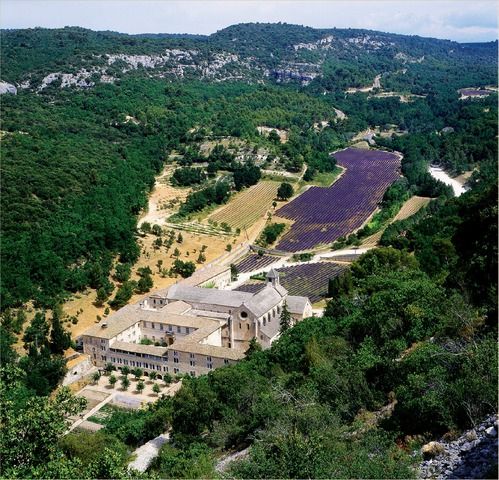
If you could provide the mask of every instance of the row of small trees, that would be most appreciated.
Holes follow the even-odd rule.
[[[123,391],[129,389],[131,382],[128,375],[132,374],[137,382],[136,387],[136,391],[140,393],[145,389],[145,381],[141,378],[145,372],[139,367],[131,369],[127,366],[122,367],[121,370],[122,375],[118,378],[113,372],[117,369],[112,364],[108,363],[104,368],[104,373],[108,378],[108,382],[111,387],[114,388],[119,379]],[[166,373],[163,377],[164,385],[166,387],[173,381],[172,376]],[[156,380],[158,376],[157,372],[152,371],[147,375],[151,383]],[[91,376],[94,383],[98,382],[101,377],[101,372],[97,371]],[[157,383],[153,383],[152,389],[154,393],[159,394],[161,390],[161,386]]]

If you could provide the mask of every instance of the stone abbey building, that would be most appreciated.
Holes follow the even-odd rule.
[[[215,368],[236,362],[242,359],[251,339],[256,338],[263,348],[268,348],[279,335],[280,316],[285,303],[295,323],[312,314],[312,308],[308,298],[288,295],[287,290],[280,285],[278,273],[272,270],[268,274],[266,286],[257,293],[252,293],[194,286],[188,282],[182,282],[148,296],[136,304],[128,305],[92,327],[82,335],[83,351],[89,355],[93,364],[101,368],[109,362],[117,367],[127,366],[131,368],[140,367],[146,372],[156,371],[159,376],[178,373],[196,375],[204,374]],[[217,273],[219,279],[225,283],[224,276]]]

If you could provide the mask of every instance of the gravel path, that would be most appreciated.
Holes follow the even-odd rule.
[[[215,468],[218,473],[222,473],[227,470],[231,462],[238,460],[241,460],[245,458],[249,455],[249,447],[241,451],[235,452],[224,457],[220,459]]]
[[[135,459],[128,466],[129,470],[135,470],[144,473],[151,464],[155,457],[157,457],[162,446],[164,444],[169,441],[170,436],[169,433],[164,433],[146,443],[134,451]]]

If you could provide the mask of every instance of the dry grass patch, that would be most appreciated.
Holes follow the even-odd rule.
[[[405,202],[397,214],[394,218],[392,222],[397,221],[403,220],[415,214],[422,208],[429,204],[432,198],[417,196],[413,196]]]

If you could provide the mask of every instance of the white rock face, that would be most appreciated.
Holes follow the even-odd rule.
[[[4,94],[8,93],[16,95],[17,93],[17,89],[15,85],[7,83],[7,82],[0,81],[0,94]]]

